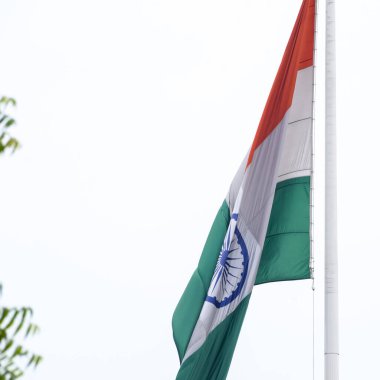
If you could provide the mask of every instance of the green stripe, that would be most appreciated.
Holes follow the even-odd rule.
[[[249,302],[250,296],[246,296],[241,302],[234,312],[232,313],[211,332],[202,346],[182,364],[180,369],[175,380],[222,380],[226,379],[227,375],[238,338],[247,308]]]
[[[291,280],[310,278],[309,262],[310,252],[309,229],[310,177],[301,177],[281,182],[277,185],[266,238],[256,280],[256,285],[268,282]],[[201,256],[198,267],[191,278],[189,283],[175,310],[172,322],[174,338],[181,362],[202,308],[228,226],[230,217],[227,203],[223,202],[211,229]],[[190,358],[182,364],[189,366]],[[210,334],[205,343],[209,347]]]
[[[310,255],[310,237],[309,233],[310,221],[310,177],[301,177],[283,181],[277,184],[275,195],[266,237],[256,280],[256,285],[269,282],[305,279],[310,278],[310,271],[309,267]]]

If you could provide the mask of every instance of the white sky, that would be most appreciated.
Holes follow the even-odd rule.
[[[211,224],[239,164],[251,142],[283,52],[302,0],[211,0],[43,1],[2,1],[0,81],[0,93],[18,98],[17,134],[24,147],[12,157],[0,159],[2,205],[0,278],[5,290],[1,302],[7,305],[32,305],[43,332],[29,344],[46,358],[42,366],[24,380],[109,379],[174,379],[179,366],[171,332],[171,315],[197,262]],[[378,294],[379,252],[379,118],[375,116],[380,100],[378,15],[380,3],[374,0],[347,0],[338,4],[339,236],[341,304],[341,373],[344,380],[373,379],[378,370],[380,303]],[[228,379],[293,380],[312,379],[312,294],[309,281],[260,286],[255,288]],[[316,318],[316,380],[323,375],[323,164],[323,71],[318,72],[316,143]],[[323,68],[324,32],[320,22],[318,67]],[[319,11],[324,16],[324,2]]]

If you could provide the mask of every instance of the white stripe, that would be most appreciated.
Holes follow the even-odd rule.
[[[234,207],[237,197],[240,188],[244,177],[247,162],[249,154],[249,150],[240,165],[238,170],[233,179],[232,183],[231,183],[229,191],[226,197],[226,201],[229,207],[231,213]]]
[[[293,96],[292,105],[289,111],[289,117],[288,122],[291,123],[298,120],[307,118],[312,116],[313,104],[313,67],[312,66],[298,71],[297,76],[295,88]]]
[[[278,182],[285,180],[285,179],[299,177],[303,175],[310,175],[311,171],[311,159],[312,119],[311,118],[291,124],[287,124],[286,128],[283,154],[280,161],[280,165],[278,178]]]
[[[280,182],[286,179],[304,176],[311,176],[311,170],[312,126],[313,108],[313,66],[299,71],[298,70],[295,89],[291,108],[289,110],[289,117],[286,129],[283,154],[280,161],[278,180]]]

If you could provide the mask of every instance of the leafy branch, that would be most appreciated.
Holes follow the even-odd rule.
[[[32,322],[33,310],[28,307],[22,307],[20,308],[0,308],[0,380],[14,380],[24,375],[24,371],[29,367],[36,367],[42,362],[42,357],[31,352],[18,342],[21,339],[26,339],[38,333],[40,328]]]
[[[16,100],[13,98],[4,96],[0,98],[0,154],[5,153],[7,150],[13,153],[21,146],[18,140],[10,135],[9,130],[11,127],[16,125],[16,121],[9,113],[9,109],[16,107]]]

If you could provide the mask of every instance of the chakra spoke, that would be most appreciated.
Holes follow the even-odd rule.
[[[226,262],[226,266],[227,266],[231,268],[237,269],[241,269],[241,268],[233,266]]]

